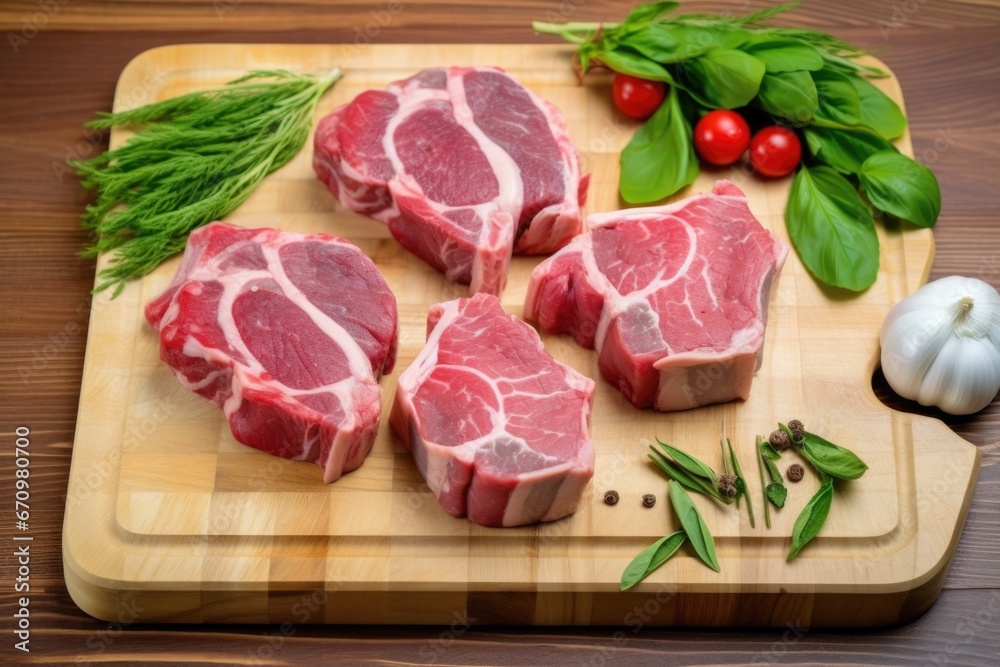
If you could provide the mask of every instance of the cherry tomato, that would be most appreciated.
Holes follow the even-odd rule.
[[[617,73],[613,83],[613,97],[615,105],[625,115],[635,119],[642,120],[652,115],[661,104],[665,96],[665,86],[662,82],[646,80],[625,74]]]
[[[730,165],[739,160],[750,144],[751,134],[749,126],[743,117],[735,111],[720,109],[710,112],[700,119],[694,130],[694,141],[697,152],[704,161],[713,165],[722,166]]]
[[[750,161],[755,170],[761,175],[771,177],[780,177],[785,176],[793,172],[800,162],[802,150],[800,141],[795,132],[786,127],[778,126],[770,126],[762,129],[753,136],[750,146]]]

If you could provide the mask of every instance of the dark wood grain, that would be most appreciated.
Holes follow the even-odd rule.
[[[296,665],[333,662],[400,664],[693,664],[804,663],[997,665],[1000,658],[1000,402],[971,417],[949,417],[897,399],[878,373],[872,382],[878,396],[893,407],[937,416],[982,449],[983,467],[966,526],[941,599],[925,616],[906,627],[885,631],[840,633],[792,627],[784,632],[705,632],[623,628],[581,629],[499,629],[299,626],[285,631],[276,626],[136,626],[100,623],[81,613],[67,596],[62,577],[60,535],[86,337],[93,265],[74,256],[85,240],[77,219],[87,198],[61,163],[68,157],[85,157],[104,149],[103,137],[85,133],[80,126],[97,109],[108,108],[120,69],[135,55],[157,45],[192,41],[309,43],[351,41],[384,3],[209,1],[163,2],[16,1],[0,6],[0,149],[0,373],[0,534],[8,541],[13,521],[13,429],[21,424],[31,428],[31,620],[31,654],[13,651],[14,559],[11,548],[0,548],[0,654],[5,662],[152,664],[249,664]],[[785,19],[787,23],[826,29],[879,55],[903,82],[915,149],[937,172],[944,196],[932,277],[957,274],[978,276],[1000,287],[1000,198],[997,194],[1000,147],[1000,7],[988,1],[842,1],[810,3]],[[531,19],[613,19],[623,15],[628,5],[607,0],[518,1],[473,8],[455,1],[409,2],[373,38],[380,42],[535,41],[527,25]],[[699,11],[743,11],[762,3],[729,2],[687,3]]]

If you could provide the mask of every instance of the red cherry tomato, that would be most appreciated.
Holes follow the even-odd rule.
[[[730,165],[739,160],[750,144],[751,134],[748,124],[740,114],[730,110],[718,109],[710,112],[700,119],[694,130],[694,141],[697,152],[704,161],[713,165],[722,166]]]
[[[770,126],[762,129],[753,136],[750,146],[750,161],[755,170],[761,175],[771,177],[781,177],[792,173],[801,161],[802,150],[800,140],[793,130],[781,126]]]
[[[617,73],[613,83],[613,97],[615,105],[625,115],[635,119],[642,120],[652,115],[661,104],[665,96],[665,86],[662,82],[646,80],[625,74]]]

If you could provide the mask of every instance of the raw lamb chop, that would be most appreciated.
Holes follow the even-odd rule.
[[[594,452],[588,432],[588,421],[595,383],[549,356],[534,328],[504,312],[496,297],[482,294],[433,306],[428,317],[428,342],[411,366],[399,378],[390,423],[413,457],[425,480],[447,513],[487,526],[515,526],[563,518],[576,510],[586,484],[593,474]]]
[[[381,406],[378,379],[394,365],[397,346],[397,312],[395,298],[372,262],[356,247],[342,239],[322,234],[308,235],[269,229],[246,229],[217,221],[191,233],[181,265],[170,287],[146,306],[145,317],[160,336],[160,355],[183,385],[223,407],[234,437],[242,443],[284,458],[313,461],[323,469],[323,480],[327,483],[360,466],[370,449],[378,429]]]
[[[316,129],[313,162],[316,173],[344,207],[384,222],[399,243],[456,282],[470,285],[471,292],[501,293],[512,253],[547,254],[563,246],[583,229],[580,208],[585,198],[588,178],[580,175],[579,159],[560,112],[497,68],[485,67],[430,68],[381,90],[366,91],[322,120]]]
[[[620,390],[635,406],[677,411],[749,396],[753,373],[760,367],[769,297],[788,251],[788,245],[764,229],[749,209],[745,195],[733,183],[718,180],[711,194],[701,194],[667,206],[632,209],[589,216],[591,230],[539,265],[532,273],[524,308],[525,318],[537,321],[544,332],[570,332],[581,345],[597,350],[601,375]]]

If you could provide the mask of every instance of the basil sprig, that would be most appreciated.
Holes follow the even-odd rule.
[[[686,541],[690,541],[697,555],[710,567],[718,573],[720,570],[713,538],[707,526],[690,497],[679,482],[671,480],[668,484],[668,493],[674,512],[677,517],[682,529],[657,540],[637,555],[629,564],[623,572],[618,590],[625,591],[638,584],[673,556]]]
[[[722,449],[722,454],[723,466],[726,473],[733,475],[736,479],[734,485],[737,492],[735,498],[737,509],[739,509],[741,499],[745,497],[747,502],[747,507],[748,517],[751,528],[755,528],[755,520],[752,502],[748,494],[748,488],[737,456],[729,438],[722,435],[720,438],[720,446]],[[728,464],[727,461],[727,446],[728,448]]]
[[[643,580],[673,556],[686,540],[687,536],[684,531],[678,531],[656,541],[635,557],[622,574],[620,585],[620,591],[628,590]]]
[[[780,453],[773,449],[761,436],[757,436],[756,443],[758,465],[760,469],[760,478],[762,489],[766,528],[771,529],[769,505],[773,505],[779,509],[783,507],[787,498],[788,491],[782,480],[781,474],[773,462],[781,458]],[[765,469],[767,473],[767,477],[771,482],[765,482]]]
[[[695,551],[704,563],[717,572],[720,570],[713,537],[689,495],[680,484],[673,482],[668,482],[668,494],[674,511],[677,516],[683,530]]]
[[[674,481],[691,491],[709,496],[726,504],[732,503],[734,499],[723,496],[718,490],[719,480],[714,470],[698,458],[661,441],[657,437],[657,442],[664,453],[659,452],[651,443],[649,447],[651,452],[648,456],[670,480]]]
[[[657,540],[633,559],[622,574],[620,590],[627,590],[640,582],[674,555],[685,542],[689,541],[699,558],[712,569],[720,571],[714,538],[687,491],[693,491],[727,504],[735,501],[738,509],[741,498],[746,498],[750,524],[754,527],[753,509],[745,478],[731,441],[723,433],[720,438],[723,472],[721,476],[701,459],[657,439],[658,448],[647,442],[651,451],[649,458],[669,477],[668,490],[671,505],[682,529]],[[835,493],[834,480],[858,480],[869,468],[854,452],[805,429],[800,421],[777,424],[799,454],[814,468],[821,483],[820,487],[798,516],[793,527],[787,561],[794,559],[806,545],[819,534],[829,514]],[[757,435],[755,449],[762,489],[765,524],[770,529],[770,505],[780,508],[784,506],[788,491],[774,462],[782,457],[763,437]]]
[[[683,529],[657,540],[633,559],[622,574],[620,590],[624,591],[636,585],[672,557],[685,541],[690,541],[696,553],[712,569],[719,571],[719,567],[713,537],[686,490],[711,497],[725,504],[730,504],[735,499],[724,496],[720,491],[720,477],[710,466],[700,459],[656,438],[659,450],[647,441],[651,453],[647,456],[668,476],[668,494],[674,511]],[[735,466],[738,463],[730,445],[730,456]],[[723,465],[727,465],[726,456],[723,450]]]
[[[849,480],[857,480],[868,470],[868,466],[852,451],[828,441],[820,436],[805,430],[801,442],[792,441],[798,451],[814,468],[836,479]],[[791,436],[792,432],[786,424],[779,423],[779,427]]]
[[[701,477],[711,482],[713,486],[717,486],[719,482],[715,471],[700,459],[656,438],[658,445],[679,465],[689,472],[699,477]]]
[[[817,535],[824,524],[832,505],[834,494],[834,479],[847,480],[857,480],[868,470],[868,466],[856,454],[813,433],[803,430],[800,439],[796,439],[791,428],[782,422],[778,427],[788,435],[799,454],[815,468],[821,480],[821,487],[803,509],[793,526],[791,546],[786,560],[791,560]]]
[[[878,276],[879,246],[872,209],[925,227],[933,225],[940,212],[940,190],[932,172],[897,150],[890,142],[904,134],[907,120],[898,105],[867,79],[886,76],[884,71],[855,62],[865,52],[826,33],[812,30],[761,26],[765,21],[798,5],[793,1],[736,18],[705,14],[677,14],[677,2],[655,2],[636,7],[622,23],[533,23],[535,31],[558,35],[579,46],[578,57],[584,73],[597,62],[617,72],[666,83],[671,87],[664,103],[635,135],[621,155],[620,193],[626,202],[634,204],[656,202],[672,195],[693,182],[699,170],[691,139],[691,126],[710,109],[750,107],[760,110],[774,122],[800,129],[807,149],[785,212],[788,233],[805,266],[820,282],[852,291],[865,291]]]
[[[822,477],[821,487],[804,508],[798,517],[793,527],[791,546],[786,560],[791,560],[818,534],[825,522],[831,508],[834,494],[833,478],[820,473]]]

